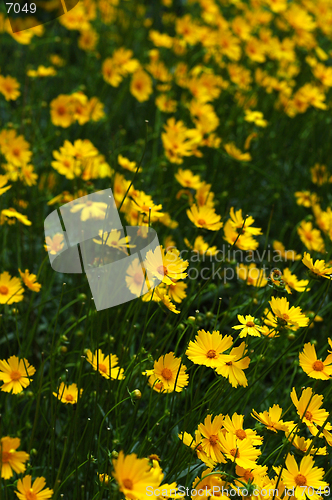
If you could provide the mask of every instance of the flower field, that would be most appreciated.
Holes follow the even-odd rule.
[[[20,19],[8,17],[8,2],[0,6],[0,500],[119,500],[168,499],[319,500],[331,498],[332,396],[332,290],[332,135],[332,0],[81,0],[62,16],[58,0],[38,0]]]

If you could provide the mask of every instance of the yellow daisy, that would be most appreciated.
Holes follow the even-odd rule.
[[[94,369],[100,373],[103,377],[108,378],[120,380],[125,378],[123,374],[124,370],[117,366],[118,362],[118,357],[113,354],[106,356],[102,353],[101,349],[97,349],[99,350],[94,352],[96,354],[92,354],[91,350],[87,350],[87,361],[92,365]]]

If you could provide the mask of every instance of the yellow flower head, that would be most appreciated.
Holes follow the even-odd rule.
[[[6,436],[1,438],[0,443],[0,464],[1,476],[4,480],[9,479],[13,476],[13,471],[19,474],[24,472],[26,468],[25,463],[29,458],[29,454],[23,451],[16,451],[20,444],[20,438],[13,438]]]
[[[312,259],[309,253],[305,252],[302,261],[303,263],[311,272],[312,273],[318,277],[322,277],[324,278],[331,279],[332,277],[332,267],[326,264],[324,260],[316,260],[314,264]]]
[[[317,359],[316,351],[314,345],[310,343],[305,343],[303,351],[299,355],[299,360],[301,368],[305,371],[309,377],[317,379],[326,380],[330,380],[332,373],[332,354],[329,354],[326,358],[324,362]]]
[[[235,359],[235,356],[231,356],[223,353],[232,346],[233,342],[232,337],[228,335],[223,337],[218,331],[214,331],[211,333],[204,330],[199,330],[195,338],[195,341],[190,341],[187,349],[186,354],[191,361],[196,364],[203,365],[214,368],[221,366],[223,362],[231,361]]]
[[[32,377],[36,371],[34,367],[28,363],[28,362],[25,358],[20,360],[17,356],[12,356],[7,360],[0,360],[0,378],[4,383],[0,388],[3,392],[12,392],[13,394],[17,394],[23,391],[23,388],[27,387],[30,383]]]
[[[37,277],[35,274],[29,273],[28,269],[26,269],[24,273],[19,269],[19,272],[24,283],[29,289],[33,291],[38,292],[40,291],[42,285],[36,282]]]
[[[24,288],[22,286],[21,280],[15,277],[11,277],[7,271],[4,271],[0,276],[0,304],[10,304],[22,301],[23,299]]]
[[[48,488],[44,488],[46,484],[46,481],[44,477],[37,477],[32,484],[32,479],[31,475],[27,475],[17,481],[17,487],[18,491],[14,491],[20,500],[46,500],[52,497],[53,493],[53,490]]]
[[[78,389],[76,384],[74,383],[68,386],[66,386],[62,381],[57,392],[58,393],[53,392],[53,395],[59,399],[62,402],[66,404],[76,404],[78,400]],[[83,390],[82,388],[80,391],[80,395],[82,394]]]
[[[124,370],[117,366],[118,360],[117,356],[113,354],[108,355],[110,356],[105,356],[99,348],[97,352],[96,350],[94,355],[89,349],[87,352],[87,360],[93,367],[97,371],[105,378],[110,378],[116,380],[121,380],[125,378],[123,374]]]
[[[259,413],[253,409],[251,416],[260,422],[267,427],[267,429],[271,430],[276,433],[278,430],[287,431],[288,427],[287,423],[280,419],[282,413],[282,409],[275,403],[269,410]]]
[[[209,206],[198,206],[194,204],[191,208],[187,210],[187,214],[189,218],[193,223],[196,227],[200,228],[209,229],[207,230],[217,231],[222,228],[224,222],[220,222],[221,216],[216,214],[214,208],[210,208]]]
[[[144,373],[149,376],[148,383],[155,391],[160,392],[181,392],[185,386],[187,386],[189,382],[189,377],[186,373],[186,367],[181,362],[181,358],[175,357],[173,351],[155,360],[153,370],[150,370]]]

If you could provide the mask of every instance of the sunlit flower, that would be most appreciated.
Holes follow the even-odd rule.
[[[235,159],[239,161],[251,161],[252,157],[249,153],[242,153],[241,150],[236,147],[234,143],[229,143],[224,145],[224,147],[227,153]]]
[[[103,232],[103,230],[99,230],[98,234],[100,239],[93,239],[94,242],[100,245],[106,245],[110,248],[119,249],[117,250],[123,251],[127,256],[128,254],[127,248],[133,248],[136,246],[129,244],[131,237],[129,236],[125,236],[121,238],[121,231],[119,230],[113,229],[109,232]]]
[[[233,433],[227,432],[225,435],[223,434],[220,435],[220,442],[223,453],[226,457],[229,460],[244,468],[254,468],[256,463],[257,459],[262,452],[253,446],[251,441],[246,439],[240,440]]]
[[[217,231],[222,228],[224,222],[220,222],[221,220],[221,216],[215,213],[215,209],[207,206],[198,206],[194,204],[191,208],[186,211],[188,217],[193,223],[196,227],[200,228],[209,229],[207,230]]]
[[[23,391],[23,388],[27,387],[30,383],[33,376],[36,370],[26,359],[20,359],[16,356],[12,356],[7,360],[0,360],[0,378],[4,383],[0,388],[3,392],[12,392],[13,394],[17,394]]]
[[[13,471],[19,474],[24,472],[26,468],[25,463],[29,458],[29,454],[23,451],[16,451],[20,444],[20,438],[13,438],[6,436],[1,438],[0,443],[0,466],[1,476],[4,480],[9,479],[13,476]]]
[[[55,255],[63,249],[64,245],[64,235],[61,233],[56,233],[52,238],[49,236],[46,237],[46,245],[44,245],[45,250],[49,252],[51,255]]]
[[[156,392],[181,392],[185,386],[187,386],[189,382],[189,376],[186,372],[186,366],[181,363],[181,358],[175,357],[173,351],[167,354],[162,356],[154,362],[154,366],[153,370],[148,370],[144,373],[149,376],[148,383]]]
[[[84,203],[79,203],[74,205],[70,210],[72,213],[76,213],[81,210],[81,221],[85,221],[91,218],[104,220],[107,207],[107,204],[103,202],[96,202],[89,200]]]
[[[279,318],[279,322],[281,326],[286,326],[292,329],[298,330],[298,328],[308,326],[309,320],[302,311],[300,307],[289,307],[289,303],[285,297],[278,298],[272,297],[269,303],[274,314]]]
[[[245,356],[246,350],[245,342],[242,342],[240,346],[234,348],[229,352],[230,356],[234,356],[234,360],[224,362],[216,368],[216,372],[229,380],[230,384],[234,387],[240,386],[247,387],[248,383],[245,375],[243,370],[247,369],[250,363],[250,358],[247,356]]]
[[[255,319],[254,317],[250,315],[246,315],[245,317],[241,315],[237,315],[237,317],[241,325],[238,325],[231,327],[236,330],[241,330],[240,334],[239,335],[240,338],[246,337],[247,335],[252,336],[261,336],[262,327],[260,327],[256,322],[255,324]]]
[[[315,346],[309,342],[304,345],[304,349],[299,355],[299,360],[301,368],[312,378],[324,380],[330,380],[332,373],[332,354],[329,354],[326,358],[324,362],[318,359],[316,353]]]
[[[302,261],[305,266],[309,268],[310,272],[312,273],[318,277],[324,277],[322,278],[332,279],[332,267],[326,264],[324,260],[316,260],[315,263],[314,263],[312,258],[309,253],[305,252]]]
[[[53,395],[62,402],[66,404],[76,404],[78,400],[78,388],[76,384],[74,383],[68,386],[66,386],[62,381],[57,392],[53,392]],[[80,395],[82,395],[83,389],[80,389]]]
[[[312,489],[316,490],[320,489],[324,491],[325,487],[327,487],[328,483],[322,480],[324,473],[324,469],[320,468],[314,466],[314,459],[309,455],[303,457],[299,467],[293,455],[288,454],[285,463],[285,467],[282,471],[282,479],[287,489],[295,488],[294,493],[296,499],[305,499],[306,497],[310,499],[313,497],[312,493]]]
[[[221,414],[215,416],[212,421],[212,415],[207,415],[203,423],[199,423],[198,430],[202,436],[202,446],[203,450],[207,455],[213,462],[222,463],[226,463],[225,459],[222,452],[221,439],[224,416]]]
[[[253,409],[251,415],[254,418],[260,422],[264,425],[270,430],[276,432],[279,430],[286,431],[288,430],[288,424],[281,419],[282,409],[275,403],[269,410],[259,413]]]
[[[39,292],[41,288],[42,285],[36,282],[37,278],[38,277],[34,274],[30,274],[28,269],[26,269],[24,273],[19,269],[19,272],[24,283],[29,289],[35,292]]]
[[[21,94],[22,93],[18,90],[20,87],[20,85],[16,79],[10,76],[3,77],[5,76],[0,75],[0,93],[2,93],[7,101],[12,100],[16,100]]]
[[[186,354],[191,361],[196,364],[203,365],[214,368],[220,365],[223,361],[226,362],[236,359],[234,355],[232,356],[225,354],[225,351],[231,347],[233,343],[233,338],[228,335],[223,337],[218,331],[214,331],[211,333],[204,330],[199,330],[194,341],[190,341],[187,349]]]
[[[19,302],[23,300],[24,289],[20,279],[15,277],[11,277],[7,271],[4,271],[0,276],[0,304],[11,304],[17,302]]]
[[[323,403],[323,395],[314,394],[312,389],[309,387],[302,390],[300,399],[298,399],[295,388],[294,387],[291,393],[291,398],[296,409],[298,414],[304,423],[308,426],[310,431],[315,435],[318,431],[315,425],[322,426],[327,418],[328,418],[329,414],[324,408],[320,408]],[[331,425],[329,424],[325,426],[327,430]]]
[[[53,493],[53,490],[48,488],[44,488],[46,484],[46,481],[44,477],[37,477],[31,485],[32,475],[28,475],[18,480],[17,485],[18,491],[14,491],[20,500],[46,500],[52,497]]]
[[[167,285],[171,285],[177,280],[186,278],[187,274],[185,271],[190,263],[187,260],[183,261],[180,257],[180,252],[176,248],[172,248],[165,253],[165,249],[161,246],[155,249],[155,251],[149,250],[146,255],[145,264],[144,262],[145,267],[150,274]]]
[[[87,352],[87,360],[93,367],[97,371],[105,378],[110,378],[115,380],[121,380],[126,377],[123,376],[124,370],[117,366],[118,362],[118,357],[113,354],[106,356],[102,353],[101,348],[93,354],[90,349]]]
[[[120,491],[124,494],[127,499],[135,500],[140,499],[146,496],[147,487],[149,486],[155,490],[160,484],[160,476],[154,473],[154,469],[150,465],[149,460],[146,458],[139,459],[135,453],[125,456],[122,450],[121,450],[117,459],[112,461],[113,463],[114,471],[112,474],[118,484]]]

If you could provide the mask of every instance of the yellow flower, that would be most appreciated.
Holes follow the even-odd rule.
[[[181,392],[185,386],[187,386],[189,382],[189,377],[186,371],[186,367],[181,362],[181,358],[175,357],[173,351],[155,360],[153,369],[143,373],[149,376],[148,383],[156,392]]]
[[[257,449],[252,445],[251,441],[246,439],[238,440],[236,435],[228,431],[225,435],[221,434],[220,437],[220,442],[222,450],[227,459],[231,461],[244,468],[254,468],[258,457],[261,453],[261,451]]]
[[[268,123],[263,117],[263,113],[258,111],[249,110],[245,110],[245,116],[244,120],[248,122],[252,122],[261,127],[265,127],[269,124]]]
[[[298,414],[302,420],[308,427],[311,433],[315,435],[319,432],[315,425],[322,426],[327,418],[328,418],[329,414],[324,408],[320,408],[323,402],[323,395],[314,394],[311,388],[309,387],[302,390],[302,394],[299,400],[294,387],[291,393],[291,398],[293,403],[297,410]],[[331,424],[327,423],[325,426],[325,429],[331,429]]]
[[[232,228],[236,231],[242,235],[261,235],[262,233],[261,228],[251,227],[254,222],[255,222],[252,216],[248,216],[244,219],[242,215],[242,210],[240,209],[234,212],[234,207],[230,207],[230,223]]]
[[[238,278],[245,281],[249,285],[256,287],[262,287],[266,286],[268,282],[266,278],[265,279],[265,274],[263,269],[258,269],[254,263],[252,263],[248,266],[241,263],[241,264],[237,265],[236,269]]]
[[[13,218],[18,220],[25,225],[28,226],[32,225],[32,221],[28,220],[27,216],[18,212],[13,208],[8,208],[10,209],[5,209],[1,211],[1,218],[5,217],[4,218],[5,221],[7,217],[9,219]],[[1,223],[3,223],[2,220]]]
[[[278,322],[281,326],[286,326],[291,329],[296,330],[300,327],[304,327],[308,325],[309,320],[302,311],[300,307],[289,307],[289,303],[285,297],[278,298],[272,297],[269,303],[273,312],[277,318]]]
[[[48,236],[46,238],[46,245],[44,245],[45,250],[50,252],[49,253],[52,255],[54,255],[62,250],[64,246],[64,235],[60,233],[56,233],[52,238]]]
[[[204,450],[202,444],[203,439],[201,434],[197,429],[195,432],[195,439],[189,433],[185,432],[179,434],[178,436],[184,444],[192,449],[196,452],[198,458],[204,462],[207,466],[214,467],[216,463],[210,458]]]
[[[129,243],[132,237],[128,236],[121,238],[121,231],[119,230],[113,229],[109,232],[103,232],[103,230],[99,230],[98,234],[101,239],[93,239],[94,242],[100,245],[106,245],[110,248],[114,248],[124,252],[127,256],[128,254],[127,248],[135,248],[135,245],[130,245]]]
[[[314,345],[310,343],[305,343],[303,351],[299,355],[299,360],[301,368],[311,377],[316,379],[327,380],[331,379],[332,371],[332,354],[329,354],[326,358],[324,362],[317,359],[316,351]]]
[[[37,276],[34,274],[30,274],[27,268],[24,273],[19,269],[19,272],[24,283],[29,289],[33,291],[38,292],[40,291],[42,285],[36,282]]]
[[[54,126],[60,126],[64,128],[68,128],[74,121],[72,99],[71,101],[71,96],[66,95],[62,94],[56,98],[51,101],[50,106],[51,120]]]
[[[76,204],[69,210],[73,213],[77,213],[78,211],[82,210],[81,215],[81,221],[85,221],[91,218],[104,220],[107,207],[107,204],[103,202],[94,202],[89,200],[84,203],[80,203]]]
[[[187,284],[181,281],[177,281],[170,285],[169,284],[168,293],[170,297],[174,302],[181,303],[182,301],[187,295],[185,291],[187,287]]]
[[[198,206],[194,204],[191,208],[186,211],[189,219],[193,222],[196,227],[201,228],[207,229],[213,231],[217,231],[222,228],[224,222],[220,222],[221,216],[216,214],[214,209],[207,206]]]
[[[273,243],[273,248],[275,252],[286,260],[296,261],[301,259],[301,255],[296,253],[294,250],[285,250],[285,246],[280,241],[274,240]]]
[[[17,487],[18,491],[14,491],[20,500],[46,500],[52,497],[53,493],[53,490],[48,488],[44,488],[46,481],[44,477],[37,477],[31,485],[31,475],[23,476],[23,479],[18,479]]]
[[[236,330],[241,330],[240,334],[239,335],[240,338],[247,337],[248,335],[252,336],[256,336],[260,337],[261,335],[262,329],[259,325],[255,323],[255,319],[254,317],[250,315],[246,315],[245,317],[241,315],[237,315],[237,317],[241,325],[238,325],[231,327]]]
[[[42,65],[38,66],[37,70],[28,70],[27,72],[27,76],[34,77],[44,77],[53,76],[57,74],[57,72],[54,67],[50,66],[51,67],[46,67]]]
[[[253,409],[251,416],[260,422],[267,427],[267,429],[271,430],[276,433],[278,430],[287,431],[288,427],[287,423],[280,419],[282,413],[282,409],[276,403],[268,409],[270,410],[259,413]]]
[[[17,356],[12,356],[7,360],[0,360],[0,378],[4,383],[0,388],[3,392],[12,392],[13,394],[17,394],[23,391],[23,388],[27,387],[30,384],[32,376],[33,376],[36,370],[25,358],[20,360]]]
[[[236,413],[234,413],[231,419],[227,414],[224,420],[223,425],[227,432],[233,434],[236,438],[236,439],[241,441],[245,439],[245,440],[249,440],[251,444],[255,445],[261,445],[263,441],[262,437],[257,435],[257,432],[251,429],[244,430],[243,427],[244,419],[244,415],[239,415]]]
[[[312,273],[318,277],[322,277],[324,278],[331,279],[332,277],[332,267],[326,264],[324,260],[316,260],[314,264],[312,259],[309,253],[305,252],[302,261],[305,266],[308,267],[311,272]]]
[[[300,292],[306,291],[310,291],[311,290],[307,286],[309,282],[308,280],[298,280],[296,276],[297,275],[292,274],[289,268],[285,268],[282,275],[282,281],[284,282],[286,291],[291,294],[291,289],[295,289],[293,290]]]
[[[230,352],[230,356],[234,356],[234,360],[224,362],[216,368],[216,372],[229,380],[230,384],[234,387],[240,386],[247,387],[248,383],[245,375],[243,370],[247,369],[250,363],[250,358],[247,356],[245,356],[246,350],[245,342],[242,342],[240,346],[233,348]]]
[[[68,386],[66,386],[62,381],[57,392],[53,392],[53,395],[62,402],[66,404],[76,404],[78,400],[78,389],[76,384],[74,383]],[[83,389],[80,389],[80,395],[82,395]]]
[[[324,242],[322,238],[321,233],[318,229],[313,228],[313,226],[311,222],[302,221],[302,222],[297,229],[299,235],[301,240],[308,250],[323,252],[325,247],[324,246]]]
[[[314,466],[314,459],[309,455],[303,457],[299,467],[293,455],[288,454],[285,463],[285,467],[282,471],[282,479],[285,485],[288,490],[294,488],[295,498],[298,499],[312,498],[312,490],[325,489],[329,484],[322,480],[324,474],[324,469],[320,468]]]
[[[191,361],[196,364],[203,365],[214,368],[220,365],[224,362],[230,361],[235,359],[235,356],[231,356],[223,353],[232,346],[233,342],[232,337],[228,335],[223,337],[218,331],[214,331],[211,333],[204,330],[199,330],[194,341],[190,341],[187,349],[186,354]]]
[[[118,484],[120,491],[124,494],[127,499],[134,500],[139,500],[145,498],[148,485],[155,490],[160,484],[160,475],[156,474],[154,470],[149,464],[149,460],[145,458],[139,459],[135,453],[125,456],[122,450],[121,450],[117,459],[112,461],[113,463],[114,471],[112,474]]]
[[[118,164],[123,168],[132,172],[135,172],[136,170],[136,162],[132,162],[127,158],[119,154],[117,158]],[[139,172],[143,171],[142,170],[142,168],[140,166]]]
[[[176,180],[184,187],[193,189],[198,190],[202,184],[202,182],[199,175],[194,175],[192,171],[188,169],[184,170],[180,168],[179,169],[175,175]]]
[[[198,430],[202,436],[202,449],[213,462],[222,463],[226,463],[225,459],[222,452],[221,441],[222,431],[224,416],[221,414],[214,416],[213,421],[212,420],[211,415],[207,415],[203,423],[199,423]]]
[[[13,438],[6,436],[1,438],[0,443],[0,466],[1,476],[4,480],[9,479],[13,476],[13,471],[19,474],[24,472],[26,468],[25,463],[29,458],[29,454],[23,451],[15,451],[20,445],[20,438]]]
[[[11,304],[17,302],[19,302],[23,300],[24,289],[21,282],[19,278],[13,277],[5,270],[0,276],[0,304]]]
[[[150,250],[147,252],[144,265],[149,273],[167,285],[171,285],[177,280],[186,278],[187,274],[185,271],[189,265],[189,261],[184,261],[179,257],[180,253],[176,248],[171,248],[165,255],[165,250],[162,246],[155,248],[155,251]],[[159,256],[161,253],[161,261]]]
[[[105,378],[110,378],[116,380],[121,380],[125,378],[123,374],[124,370],[117,366],[118,362],[118,357],[113,354],[106,356],[102,353],[101,349],[97,349],[99,350],[94,352],[96,354],[92,354],[91,350],[87,350],[87,360],[93,367],[97,371]]]
[[[153,90],[152,87],[152,79],[143,69],[139,69],[133,73],[130,85],[130,92],[139,102],[143,102],[148,100]]]
[[[235,159],[241,161],[251,161],[252,157],[249,153],[242,153],[241,150],[236,147],[234,143],[228,143],[224,145],[224,147],[227,153]]]
[[[16,79],[10,76],[3,77],[5,76],[0,75],[0,93],[2,93],[7,101],[11,100],[15,100],[19,97],[21,93],[18,89],[20,88],[20,85]]]
[[[0,196],[12,187],[11,185],[7,186],[6,185],[8,181],[8,177],[7,179],[6,175],[0,175]]]

